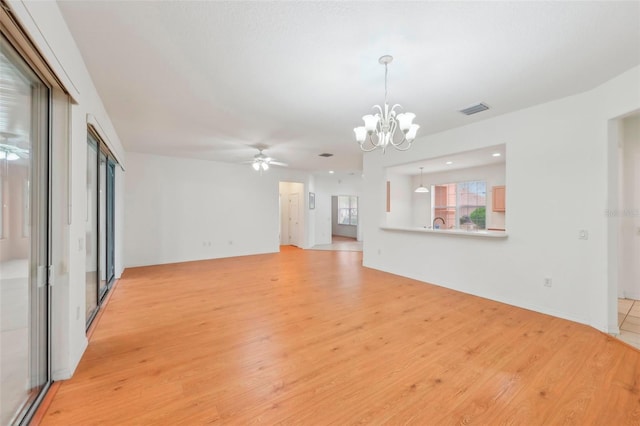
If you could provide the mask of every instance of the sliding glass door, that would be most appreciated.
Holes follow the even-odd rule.
[[[108,288],[112,285],[115,278],[115,170],[116,164],[110,157],[107,162],[106,179],[106,197],[105,201],[106,211],[105,217],[106,221],[105,234],[106,232],[106,279]]]
[[[88,327],[96,314],[102,301],[111,287],[115,276],[114,257],[114,237],[115,163],[106,146],[93,131],[89,130],[88,135],[87,158],[87,202],[86,233],[85,237],[86,245],[86,317]]]
[[[99,296],[98,287],[98,198],[98,168],[99,148],[97,140],[89,133],[87,151],[87,211],[85,225],[85,259],[86,271],[85,275],[86,279],[86,321],[88,327],[97,312]]]
[[[49,316],[50,304],[48,280],[49,229],[49,123],[50,91],[4,37],[0,37],[0,417],[0,424],[19,424],[26,418],[50,383],[50,371]]]

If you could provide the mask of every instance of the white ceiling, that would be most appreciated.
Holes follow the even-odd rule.
[[[460,152],[442,157],[436,157],[413,162],[391,167],[388,168],[392,173],[403,175],[420,175],[420,167],[423,167],[423,174],[442,172],[504,163],[506,162],[506,144],[501,144],[493,146],[469,151]],[[494,154],[500,154],[500,156],[494,156]]]
[[[344,172],[361,170],[362,155],[353,137],[353,130],[372,106],[384,100],[384,68],[376,62],[382,54],[392,54],[395,59],[389,67],[389,103],[399,103],[416,114],[422,136],[590,89],[640,63],[640,2],[347,2],[143,1],[62,1],[58,2],[126,150],[239,163],[251,159],[258,151],[251,146],[267,147],[264,153],[295,168],[319,172],[331,169]],[[493,109],[468,117],[456,111],[482,100]],[[336,154],[330,158],[317,157],[322,151]]]

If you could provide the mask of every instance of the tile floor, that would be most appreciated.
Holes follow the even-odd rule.
[[[352,238],[343,237],[337,236],[332,236],[332,244],[318,245],[312,247],[311,250],[319,250],[342,251],[363,251],[362,242]]]
[[[618,299],[618,323],[620,330],[620,334],[616,337],[625,342],[635,347],[640,349],[640,301],[628,299]]]

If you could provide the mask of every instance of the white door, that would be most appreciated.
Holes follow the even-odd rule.
[[[299,246],[299,193],[293,193],[288,195],[288,244],[290,245]]]

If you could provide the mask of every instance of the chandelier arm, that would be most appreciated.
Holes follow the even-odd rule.
[[[401,140],[398,142],[394,141],[393,138],[390,141],[391,144],[395,147],[399,147],[403,146],[408,141],[410,145],[412,142],[410,142],[403,136],[402,140]]]
[[[396,128],[394,126],[394,131],[390,139],[390,144],[396,148],[400,150],[407,150],[409,146],[410,147],[412,142],[407,139],[405,134],[401,130],[400,134],[402,134],[402,138],[399,142],[398,140],[394,138],[395,134],[395,130]],[[403,146],[407,141],[408,143],[407,148],[402,148]]]
[[[370,152],[378,148],[378,145],[374,143],[372,137],[370,133],[367,141],[368,141],[371,148],[366,148],[364,144],[365,144],[365,142],[361,143],[360,146],[361,150],[365,152]]]
[[[396,144],[392,142],[391,143],[394,147],[395,148],[400,151],[406,151],[411,148],[412,142],[410,142],[405,138],[403,141],[398,144]],[[402,146],[405,141],[409,143],[405,146]]]
[[[397,127],[397,121],[394,116],[394,118],[391,119],[389,125],[390,123],[389,131],[391,136],[390,139],[392,141],[396,131]]]

